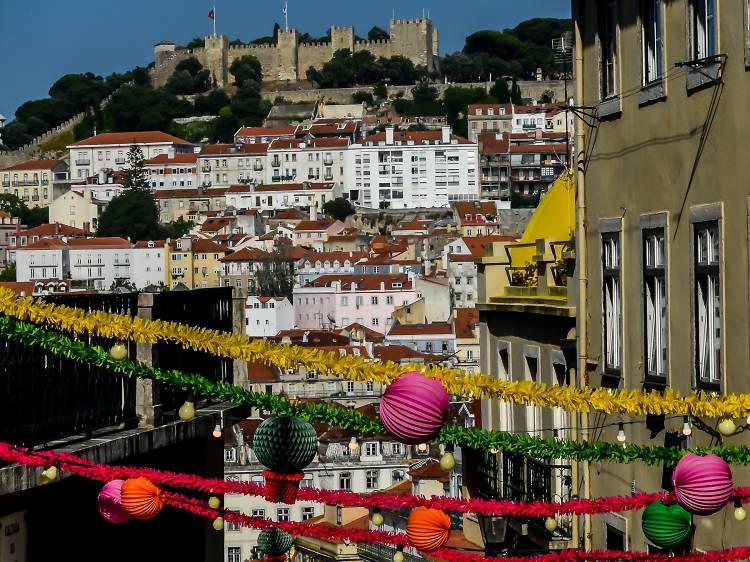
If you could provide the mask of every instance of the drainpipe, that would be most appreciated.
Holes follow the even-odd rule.
[[[579,156],[576,160],[577,214],[576,255],[578,274],[577,334],[578,338],[578,384],[582,387],[589,387],[587,367],[587,343],[588,339],[587,318],[588,313],[587,300],[588,278],[587,255],[587,237],[585,187],[585,175],[583,170],[585,139],[584,124],[579,117],[575,131],[575,146]],[[584,89],[582,25],[585,9],[583,0],[573,0],[572,12],[574,17],[575,33],[575,55],[576,103],[581,106],[584,99]],[[590,463],[585,460],[582,467],[583,497],[587,499],[591,497]],[[590,515],[584,515],[583,521],[584,533],[584,549],[588,551],[592,549],[592,527]],[[581,440],[589,442],[589,416],[584,412],[581,416]]]

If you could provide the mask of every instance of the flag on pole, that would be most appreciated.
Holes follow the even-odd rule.
[[[216,10],[212,9],[208,12],[208,18],[213,20],[214,18],[215,20],[215,11]]]
[[[288,14],[286,3],[284,7],[282,10],[282,15],[286,17]]]

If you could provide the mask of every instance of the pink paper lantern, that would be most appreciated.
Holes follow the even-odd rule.
[[[679,504],[691,513],[704,516],[714,514],[723,508],[732,496],[733,484],[731,471],[729,466],[724,460],[713,454],[702,456],[689,453],[680,459],[674,470],[672,478],[674,493]]]
[[[423,376],[420,372],[410,372],[402,375],[387,387],[380,401],[380,418],[388,433],[401,442],[414,445],[429,442],[436,436],[448,418],[450,404],[448,394],[440,381]]]
[[[130,520],[131,516],[126,512],[121,503],[121,492],[124,481],[119,479],[115,479],[106,483],[100,492],[97,499],[97,505],[100,515],[107,521],[114,524],[121,524]]]

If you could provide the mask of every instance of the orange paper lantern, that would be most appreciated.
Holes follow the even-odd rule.
[[[439,549],[445,545],[450,535],[451,519],[443,510],[424,507],[418,507],[412,511],[407,520],[406,531],[408,539],[411,545],[421,551],[426,552],[432,552]]]
[[[154,517],[160,512],[164,505],[161,490],[144,477],[137,477],[139,478],[128,479],[123,483],[121,493],[121,504],[128,514],[135,518],[143,520],[149,519]]]

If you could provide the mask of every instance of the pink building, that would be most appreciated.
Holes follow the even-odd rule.
[[[355,322],[383,333],[389,329],[392,321],[391,316],[395,308],[409,304],[417,300],[413,276],[404,274],[389,274],[353,275],[322,275],[307,286],[294,288],[294,296],[295,324],[298,329],[340,328]]]
[[[314,218],[311,220],[306,220],[298,223],[293,232],[293,244],[296,246],[304,246],[311,247],[317,244],[321,245],[329,239],[329,237],[340,233],[344,228],[344,223],[334,219],[323,219],[319,220]]]

